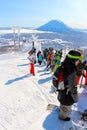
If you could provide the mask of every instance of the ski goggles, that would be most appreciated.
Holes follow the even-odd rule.
[[[69,54],[67,54],[67,57],[78,60],[82,61],[82,56],[76,56]]]

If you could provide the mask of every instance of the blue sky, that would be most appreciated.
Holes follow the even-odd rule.
[[[71,27],[76,27],[87,28],[87,0],[1,0],[0,3],[0,27],[12,26],[16,26],[33,27],[38,27],[50,21],[51,20],[55,19],[56,20],[60,20],[64,22],[66,24]]]

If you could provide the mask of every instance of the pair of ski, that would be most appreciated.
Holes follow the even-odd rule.
[[[58,106],[54,104],[48,104],[47,106],[47,110],[53,111],[58,109]]]

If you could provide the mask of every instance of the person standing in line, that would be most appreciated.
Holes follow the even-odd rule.
[[[50,68],[51,70],[51,64],[52,58],[54,54],[53,52],[53,48],[49,48],[49,51],[47,57],[47,64],[46,66],[47,72]]]
[[[70,121],[71,118],[67,115],[69,115],[69,110],[70,112],[71,107],[74,103],[78,102],[78,95],[76,83],[77,71],[77,67],[80,61],[81,57],[81,56],[80,52],[74,50],[70,50],[66,56],[65,60],[63,61],[61,65],[63,69],[64,73],[63,77],[64,85],[64,89],[59,91],[58,92],[58,97],[57,97],[60,103],[59,119],[65,121]],[[57,79],[57,69],[54,73],[54,74]]]
[[[38,61],[39,65],[41,65],[43,60],[43,56],[40,50],[37,54]]]
[[[54,73],[56,69],[60,66],[61,62],[62,53],[60,51],[56,51],[55,62]]]
[[[43,51],[43,56],[44,62],[45,64],[47,60],[47,56],[49,51],[46,47]]]
[[[28,58],[30,62],[30,74],[35,75],[35,70],[34,66],[36,59],[36,50],[31,51],[33,50],[31,50],[29,54],[28,52],[29,55]]]
[[[83,84],[87,86],[87,63],[86,59],[83,63],[84,67],[84,72],[85,70],[84,74],[85,78],[85,83]]]

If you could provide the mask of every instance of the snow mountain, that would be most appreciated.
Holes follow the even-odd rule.
[[[63,21],[57,20],[52,20],[47,23],[37,28],[37,30],[48,31],[54,32],[65,33],[69,33],[71,31],[75,31],[73,29],[62,22]]]
[[[59,20],[53,20],[49,21],[48,23],[46,23],[43,25],[37,28],[36,29],[40,31],[44,31],[47,32],[48,31],[49,32],[54,32],[51,34],[52,33],[49,34],[51,36],[48,36],[48,34],[47,35],[47,36],[46,35],[45,33],[45,37],[48,37],[53,38],[51,37],[55,37],[63,40],[66,41],[73,43],[73,45],[78,46],[85,46],[87,43],[87,33],[84,32],[78,29],[78,30],[75,29],[70,27],[61,21]],[[44,34],[39,34],[42,35]]]

